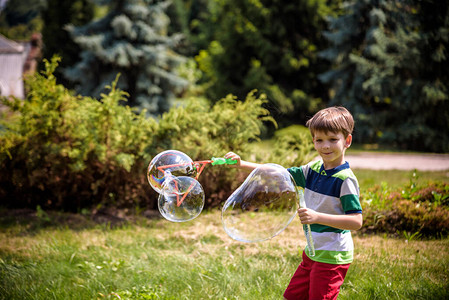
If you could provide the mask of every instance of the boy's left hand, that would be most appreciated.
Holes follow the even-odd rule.
[[[297,210],[298,214],[298,215],[302,224],[310,224],[317,223],[319,217],[317,212],[311,209],[305,208],[300,208]]]

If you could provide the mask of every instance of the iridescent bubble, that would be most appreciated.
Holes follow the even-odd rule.
[[[279,165],[273,164],[266,164],[253,170],[240,187],[227,199],[222,210],[222,221],[224,229],[229,236],[236,240],[244,242],[257,242],[267,240],[281,233],[291,222],[294,218],[297,212],[300,195],[295,183],[291,175],[286,169]]]
[[[159,193],[161,192],[162,186],[165,180],[165,174],[168,170],[173,176],[184,176],[195,177],[197,173],[196,169],[191,158],[182,152],[175,150],[168,150],[160,153],[152,159],[148,167],[147,173],[147,177],[148,181],[154,190]]]
[[[170,173],[166,175],[166,179],[162,186],[161,192],[158,199],[158,208],[163,217],[172,222],[183,222],[191,220],[197,217],[201,212],[204,206],[205,200],[204,191],[200,183],[195,179],[190,177],[184,176],[175,177],[170,175]]]

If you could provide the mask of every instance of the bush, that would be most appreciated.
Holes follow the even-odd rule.
[[[311,161],[317,154],[314,148],[311,135],[307,127],[300,125],[292,125],[275,132],[273,143],[270,148],[270,150],[265,156],[261,156],[260,161],[276,163],[285,166],[285,167],[298,166],[305,164]]]
[[[230,95],[211,106],[204,100],[193,98],[170,110],[157,120],[145,117],[145,111],[139,113],[123,104],[126,100],[126,93],[116,88],[117,79],[108,88],[110,93],[104,94],[100,100],[76,96],[62,86],[57,84],[53,74],[59,59],[54,57],[50,62],[45,60],[46,70],[26,79],[28,92],[26,101],[15,99],[2,99],[3,104],[9,108],[9,114],[3,117],[0,132],[0,165],[3,171],[0,175],[0,197],[2,205],[8,207],[22,207],[79,211],[84,208],[103,207],[156,208],[157,193],[152,190],[146,179],[146,169],[152,157],[165,150],[174,149],[184,152],[194,160],[205,160],[223,155],[229,151],[235,151],[245,157],[250,155],[250,143],[258,140],[265,122],[275,122],[263,106],[266,101],[265,95],[255,97],[255,92],[249,93],[245,101],[241,101]],[[204,188],[207,200],[206,207],[220,205],[244,178],[236,179],[236,170],[218,166],[208,168],[199,179]],[[301,148],[305,156],[310,143],[301,145],[300,136],[279,142],[273,151],[276,155],[295,148]]]
[[[150,156],[147,146],[151,145],[152,137],[157,129],[157,124],[154,120],[145,118],[144,113],[138,114],[129,107],[120,105],[120,102],[126,101],[126,93],[117,89],[114,82],[108,88],[110,92],[98,101],[92,98],[75,96],[62,86],[57,84],[53,73],[60,59],[54,57],[51,62],[45,60],[46,70],[26,79],[28,93],[25,101],[15,99],[2,101],[14,114],[4,124],[4,129],[0,136],[0,164],[3,171],[0,175],[0,196],[3,205],[17,207],[33,207],[55,208],[73,211],[83,207],[109,204],[116,205],[131,204],[146,197],[147,184],[141,175]]]
[[[445,183],[432,183],[422,188],[412,184],[398,191],[386,191],[385,186],[377,186],[369,191],[362,197],[364,220],[364,231],[369,232],[384,232],[392,234],[401,234],[405,233],[428,237],[443,237],[449,235],[449,184]]]
[[[192,98],[186,102],[184,106],[175,107],[163,115],[159,122],[159,129],[155,137],[154,145],[157,152],[172,149],[182,151],[188,155],[195,161],[209,159],[222,156],[229,151],[235,151],[244,157],[249,155],[249,142],[258,140],[265,122],[274,122],[269,113],[263,106],[266,101],[264,94],[256,98],[254,91],[247,95],[245,101],[239,101],[236,97],[229,95],[211,106],[207,102],[197,98]],[[218,166],[208,166],[199,179],[205,191],[206,199],[206,207],[217,206],[224,201],[244,178],[237,176],[235,170]]]
[[[263,106],[267,102],[265,94],[256,97],[256,91],[251,91],[244,101],[239,101],[234,95],[229,95],[211,106],[206,102],[194,97],[187,101],[186,105],[173,108],[162,116],[159,122],[159,128],[155,140],[155,147],[158,152],[170,149],[179,150],[187,154],[194,160],[205,160],[215,157],[220,157],[230,151],[238,153],[242,158],[264,163],[276,163],[286,167],[303,164],[309,161],[315,154],[308,129],[300,128],[293,128],[286,133],[279,133],[274,139],[269,151],[264,153],[252,147],[253,143],[258,141],[266,122],[270,122],[276,125],[275,121]],[[204,189],[206,197],[206,208],[220,206],[244,180],[247,174],[233,169],[218,166],[214,167],[209,166],[200,177],[199,180]]]

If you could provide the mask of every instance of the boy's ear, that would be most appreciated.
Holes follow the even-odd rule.
[[[349,148],[352,143],[352,136],[353,135],[349,134],[346,139],[345,142],[345,147],[348,148]]]

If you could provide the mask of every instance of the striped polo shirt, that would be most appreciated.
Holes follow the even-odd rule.
[[[304,195],[306,207],[322,213],[337,215],[357,213],[361,213],[362,209],[359,199],[359,187],[357,179],[349,167],[347,162],[333,169],[325,170],[323,162],[319,160],[300,167],[293,167],[288,169],[292,175],[297,185],[304,188]],[[309,258],[315,261],[333,264],[344,264],[351,263],[353,259],[353,252],[354,246],[350,230],[343,230],[320,224],[311,224],[311,228],[315,249],[315,256]]]

